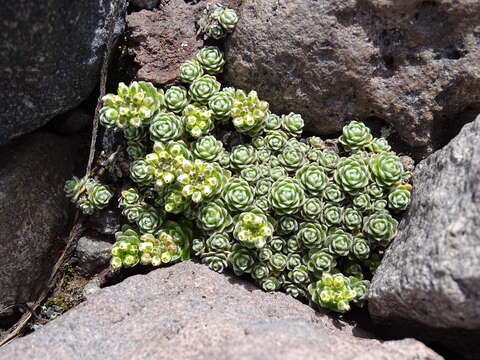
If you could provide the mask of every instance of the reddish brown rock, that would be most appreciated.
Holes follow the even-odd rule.
[[[127,15],[127,30],[129,54],[133,56],[136,67],[136,79],[149,81],[159,86],[171,85],[179,82],[179,68],[182,63],[193,58],[197,52],[204,44],[202,37],[197,34],[196,22],[208,3],[220,2],[217,0],[190,1],[178,0],[163,1],[156,11],[145,10]],[[221,1],[235,8],[238,4],[239,0]]]

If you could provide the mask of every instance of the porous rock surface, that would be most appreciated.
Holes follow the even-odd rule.
[[[78,267],[80,274],[88,276],[93,275],[107,268],[111,257],[111,252],[112,244],[101,239],[91,236],[83,236],[78,241],[75,251],[74,258],[74,262]]]
[[[5,2],[0,13],[0,85],[2,92],[0,99],[0,144],[5,143],[12,138],[31,131],[43,125],[57,115],[73,108],[88,97],[98,83],[101,65],[111,23],[114,27],[114,36],[118,37],[124,28],[124,15],[126,8],[127,0],[97,0],[83,1],[53,0],[45,1],[20,0],[13,2]]]
[[[190,262],[184,262],[168,268],[156,270],[148,274],[131,277],[120,284],[94,292],[86,302],[29,336],[19,339],[0,350],[0,359],[24,358],[35,359],[196,359],[337,359],[440,359],[442,358],[419,342],[411,339],[385,342],[367,338],[368,334],[343,322],[315,312],[311,308],[284,294],[268,294],[241,280],[215,273],[204,266]]]
[[[158,86],[172,85],[179,83],[179,71],[181,64],[188,60],[194,59],[196,54],[204,45],[203,35],[197,33],[196,21],[198,20],[208,3],[216,3],[221,2],[234,8],[238,6],[239,0],[200,0],[196,1],[174,0],[164,0],[155,11],[144,10],[127,15],[127,26],[128,52],[133,58],[136,69],[136,79],[151,82]]]
[[[474,122],[466,125],[450,143],[418,164],[413,175],[413,192],[411,206],[399,227],[399,233],[387,252],[373,280],[369,295],[369,308],[371,316],[380,324],[397,332],[436,342],[463,353],[472,358],[480,359],[480,145],[480,115]]]
[[[226,43],[226,77],[232,86],[258,91],[261,98],[270,102],[273,111],[279,113],[298,112],[306,119],[306,130],[321,135],[331,135],[339,131],[345,123],[353,119],[383,121],[392,125],[406,143],[421,157],[447,142],[458,132],[463,124],[472,120],[480,110],[480,2],[469,0],[439,0],[431,1],[409,0],[344,0],[307,1],[303,0],[258,0],[244,2],[239,13],[240,19],[235,30]]]
[[[63,137],[45,132],[37,132],[13,140],[7,145],[0,147],[0,292],[0,323],[18,307],[9,307],[16,304],[20,306],[36,299],[50,277],[52,267],[65,243],[63,237],[67,229],[69,214],[69,201],[65,196],[63,189],[65,181],[72,176],[76,162],[82,158],[79,154],[80,142],[77,137]]]

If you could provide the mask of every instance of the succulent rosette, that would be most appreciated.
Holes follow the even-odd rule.
[[[337,184],[342,188],[342,190],[350,194],[354,194],[359,192],[365,189],[369,182],[369,175],[368,168],[363,163],[358,161],[351,158],[345,158],[340,161],[337,168],[334,173],[334,179]]]
[[[138,82],[133,82],[128,86],[122,82],[118,84],[117,94],[107,94],[102,97],[103,106],[100,111],[100,123],[107,128],[114,129],[123,129],[129,127],[140,127],[148,125],[153,116],[164,107],[163,91],[157,90],[151,83],[142,81]]]
[[[137,183],[142,185],[146,185],[150,183],[154,180],[154,168],[150,165],[143,159],[139,159],[132,162],[130,166],[130,178]]]
[[[257,158],[256,155],[256,151],[254,147],[250,145],[238,145],[233,148],[230,154],[230,163],[232,167],[237,168],[243,168],[251,165],[255,163]]]
[[[182,111],[189,102],[187,91],[183,86],[173,86],[165,92],[165,103],[168,109],[173,112],[178,113],[182,112]]]
[[[321,193],[325,189],[328,184],[328,178],[324,171],[322,167],[317,164],[313,163],[302,167],[296,173],[296,178],[300,180],[305,189],[312,195],[317,195]]]
[[[229,8],[226,8],[221,10],[217,13],[215,17],[221,26],[225,31],[230,32],[234,29],[238,21],[238,16],[234,10]]]
[[[358,210],[363,212],[368,210],[371,209],[372,205],[371,197],[366,193],[361,193],[357,195],[352,199],[352,201],[353,207]]]
[[[278,130],[281,128],[282,122],[282,118],[279,116],[275,114],[270,113],[266,118],[265,121],[265,130]]]
[[[222,197],[227,207],[231,211],[243,211],[248,209],[253,203],[254,197],[254,193],[252,187],[244,180],[235,178],[231,178],[227,183],[223,191]]]
[[[105,208],[108,204],[113,195],[113,194],[108,187],[97,182],[93,180],[86,182],[86,188],[88,196],[88,201],[92,204],[93,208],[97,209],[101,209]]]
[[[371,250],[368,241],[363,238],[359,237],[353,239],[353,243],[351,249],[351,253],[357,258],[361,260],[365,260],[369,258]]]
[[[258,263],[253,266],[251,273],[252,277],[254,280],[259,281],[269,276],[271,272],[271,271],[268,265],[264,263]]]
[[[192,151],[194,155],[202,160],[207,161],[214,161],[218,159],[220,155],[223,150],[223,144],[212,136],[208,135],[209,136],[204,136],[199,138],[192,143]]]
[[[230,113],[233,119],[233,123],[238,132],[246,134],[250,136],[255,136],[259,134],[264,130],[266,118],[269,116],[269,107],[268,103],[259,99],[257,94],[255,91],[251,91],[247,94],[242,90],[237,90],[233,95],[233,106]]]
[[[329,234],[325,242],[328,244],[328,249],[331,254],[333,254],[344,257],[348,256],[352,247],[353,239],[352,235],[340,229],[337,229]]]
[[[284,216],[279,217],[277,225],[277,230],[279,234],[286,235],[293,234],[297,232],[299,228],[299,225],[297,220],[292,216],[288,215],[284,215]]]
[[[137,224],[142,233],[155,233],[163,223],[165,219],[165,214],[152,207],[148,208],[145,208],[141,213],[137,221]]]
[[[393,238],[396,234],[398,225],[398,222],[390,215],[386,212],[377,212],[369,216],[365,217],[364,221],[363,232],[368,238],[381,244],[388,244]]]
[[[285,132],[278,130],[270,130],[272,131],[268,131],[265,137],[264,142],[266,147],[273,152],[280,152],[285,146],[287,142],[288,138],[288,137]]]
[[[306,164],[308,160],[306,159],[305,155],[302,150],[297,147],[287,146],[281,152],[278,156],[279,163],[286,171],[290,172],[294,172]]]
[[[288,273],[288,278],[293,282],[297,284],[303,285],[307,285],[310,281],[310,277],[307,266],[303,265],[299,265],[294,268]]]
[[[172,113],[159,113],[151,120],[150,131],[150,139],[153,141],[166,142],[172,140],[177,140],[183,135],[184,129],[183,123],[181,118],[176,115]]]
[[[268,276],[260,281],[260,285],[263,290],[267,292],[272,292],[277,290],[281,287],[282,281],[278,277],[272,276]]]
[[[351,288],[349,279],[340,273],[332,274],[325,273],[319,281],[312,283],[308,286],[308,291],[311,297],[311,300],[318,305],[336,312],[347,312],[350,308],[350,302],[354,300],[356,296],[356,292]]]
[[[299,228],[298,235],[297,233],[297,238],[302,245],[306,248],[310,249],[315,248],[322,248],[326,237],[326,227],[320,224],[316,223],[302,223]]]
[[[268,196],[272,208],[278,215],[291,214],[298,212],[305,200],[305,193],[299,181],[291,178],[281,178],[274,183]]]
[[[327,226],[337,226],[341,224],[343,220],[343,208],[335,204],[329,203],[327,203],[323,208],[321,218],[323,223]]]
[[[230,112],[233,106],[233,99],[231,94],[225,91],[217,92],[217,93],[210,97],[208,104],[210,110],[212,110],[214,118],[219,120],[224,121],[228,120],[230,116]]]
[[[320,278],[322,274],[326,272],[330,272],[337,264],[334,256],[325,250],[319,250],[313,249],[308,256],[307,267],[309,272],[313,275]]]
[[[377,138],[373,139],[369,146],[372,152],[379,153],[385,152],[389,152],[391,149],[391,147],[388,142],[385,138],[381,137],[382,138]]]
[[[300,213],[303,218],[307,220],[315,220],[320,218],[323,208],[324,204],[323,203],[320,199],[316,198],[308,198],[303,204]]]
[[[212,117],[212,111],[205,106],[190,104],[184,108],[183,113],[183,119],[185,126],[185,130],[193,137],[197,138],[201,136],[205,135],[213,129],[214,125]]]
[[[403,166],[399,158],[391,153],[385,152],[384,153],[376,154],[371,157],[369,164],[370,169],[373,176],[376,182],[380,185],[386,187],[390,187],[400,182],[404,173]]]
[[[348,208],[343,211],[342,222],[344,227],[348,230],[353,232],[358,230],[362,228],[363,218],[361,212],[353,208]]]
[[[346,199],[345,194],[342,190],[338,185],[333,183],[329,183],[324,189],[322,194],[322,198],[327,201],[338,204],[343,202]]]
[[[222,85],[217,81],[215,77],[207,74],[199,77],[192,82],[189,89],[189,95],[192,100],[203,104],[208,103],[211,97],[219,91]]]
[[[231,249],[231,252],[228,259],[233,268],[234,273],[237,275],[242,275],[246,273],[251,273],[252,269],[255,264],[255,256],[253,250],[246,248],[239,244],[234,244]]]
[[[204,72],[202,67],[200,63],[196,60],[189,60],[182,64],[180,68],[180,80],[186,83],[191,83],[198,78],[202,76]]]
[[[198,221],[198,225],[202,230],[212,232],[219,232],[223,231],[231,225],[233,221],[231,215],[227,210],[224,203],[220,200],[215,200],[215,201],[204,204],[199,208],[197,217]]]
[[[356,121],[352,121],[347,125],[343,128],[343,132],[339,139],[340,143],[349,151],[355,151],[365,147],[370,144],[373,138],[369,128],[362,123]]]
[[[206,72],[210,74],[216,74],[222,72],[225,61],[223,54],[218,47],[214,46],[206,46],[199,51],[196,56],[197,60]]]
[[[410,203],[411,198],[411,194],[410,192],[411,186],[407,184],[408,185],[398,186],[391,190],[388,196],[388,206],[395,211],[401,211],[407,209]]]
[[[300,114],[291,113],[290,114],[282,116],[282,126],[281,124],[282,129],[292,136],[300,136],[303,130],[304,125],[304,121]]]
[[[243,168],[240,172],[240,177],[249,183],[253,185],[255,185],[262,175],[261,170],[259,167],[255,166],[251,165],[253,166],[248,166]]]

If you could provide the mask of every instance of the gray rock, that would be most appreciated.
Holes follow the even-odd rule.
[[[96,274],[97,273],[108,267],[109,261],[111,257],[111,252],[112,244],[108,243],[108,242],[93,238],[84,236],[79,239],[76,248],[74,257],[80,273],[87,276]]]
[[[131,5],[138,9],[151,9],[155,8],[159,5],[160,1],[161,0],[130,0],[130,5]]]
[[[480,169],[480,116],[474,122],[465,126],[458,136],[446,146],[418,164],[413,176],[414,187],[411,207],[399,227],[398,235],[388,250],[373,280],[369,295],[369,309],[372,316],[377,322],[404,334],[414,335],[426,340],[436,341],[455,350],[461,351],[473,358],[480,358]]]
[[[7,306],[15,304],[22,304],[35,300],[39,293],[44,287],[50,275],[52,267],[65,243],[62,237],[65,233],[68,222],[70,205],[64,194],[63,187],[66,180],[72,176],[75,163],[79,156],[79,139],[75,137],[62,137],[44,132],[40,132],[21,137],[0,148],[0,303],[0,319],[12,313],[4,311]]]
[[[113,235],[120,230],[123,221],[120,211],[112,210],[102,210],[104,211],[97,212],[90,216],[88,220],[88,227],[102,234],[109,235]],[[116,241],[112,236],[111,241]]]
[[[185,262],[168,268],[156,270],[148,274],[131,277],[117,285],[102,289],[93,295],[85,302],[31,335],[17,340],[0,350],[0,359],[26,358],[33,359],[128,359],[265,359],[282,360],[306,358],[311,359],[441,359],[438,355],[417,341],[409,339],[400,341],[384,342],[367,338],[368,334],[342,321],[317,313],[311,308],[284,294],[267,294],[247,282],[210,271],[206,266]],[[354,332],[364,338],[354,337]]]
[[[303,0],[258,0],[243,3],[239,22],[231,37],[227,38],[226,48],[227,64],[226,79],[235,87],[258,91],[260,97],[270,102],[274,113],[298,112],[306,119],[306,130],[322,135],[336,134],[346,122],[355,119],[372,121],[379,120],[391,124],[408,145],[426,153],[450,140],[467,121],[472,121],[480,109],[480,47],[477,27],[480,20],[480,3],[469,0],[448,1],[344,0],[307,1]]]
[[[90,280],[84,288],[82,294],[84,299],[88,299],[100,290],[100,279],[96,276]]]
[[[57,115],[75,107],[92,92],[99,81],[99,73],[110,26],[113,22],[115,36],[120,36],[124,27],[124,14],[126,10],[126,0],[98,0],[74,2],[63,0],[37,1],[26,0],[3,3],[0,19],[0,82],[2,90],[0,101],[0,145],[12,138],[40,127]]]
[[[94,115],[88,112],[81,108],[77,108],[69,111],[54,118],[49,124],[49,128],[54,132],[63,135],[73,135],[79,133],[93,123]]]

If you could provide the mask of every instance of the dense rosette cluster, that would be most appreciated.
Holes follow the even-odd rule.
[[[206,18],[202,27],[204,33],[206,38],[220,39],[224,37],[229,33],[233,31],[238,21],[238,16],[234,10],[227,7],[221,4],[217,3],[207,7],[206,12]]]
[[[347,311],[351,305],[362,306],[369,286],[368,282],[397,231],[399,213],[409,207],[411,187],[399,157],[394,153],[385,138],[375,138],[363,123],[354,121],[346,125],[339,139],[325,141],[318,137],[301,139],[304,123],[302,115],[293,113],[281,115],[271,114],[268,103],[260,99],[256,92],[222,87],[215,75],[222,71],[226,59],[218,47],[208,46],[180,67],[180,76],[185,87],[174,86],[164,91],[142,82],[119,86],[118,93],[106,95],[101,113],[103,123],[108,129],[120,129],[126,140],[124,149],[128,153],[130,182],[120,192],[119,207],[130,225],[117,234],[112,253],[112,268],[116,270],[141,264],[154,266],[188,258],[191,252],[212,270],[221,272],[229,268],[237,275],[249,275],[265,291],[282,290],[295,297],[304,297],[313,304],[338,312]],[[86,178],[71,180],[66,187],[67,194],[86,213],[106,206],[113,194],[107,187]],[[226,7],[216,5],[209,10],[208,32],[214,38],[232,30],[237,20],[236,14]]]
[[[81,179],[74,177],[66,182],[64,189],[67,197],[71,198],[71,200],[82,213],[89,215],[93,214],[94,211],[98,209],[104,209],[108,204],[113,195],[109,187],[103,185],[96,180],[87,176]]]

